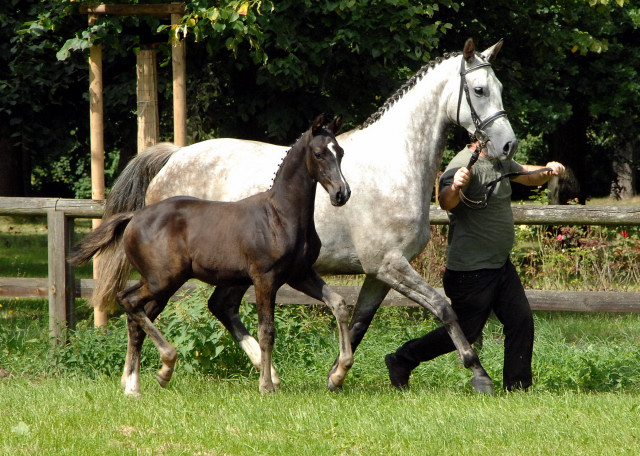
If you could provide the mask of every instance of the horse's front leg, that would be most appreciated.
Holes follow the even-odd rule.
[[[481,364],[478,355],[469,343],[460,326],[456,315],[448,301],[443,297],[418,274],[400,252],[393,251],[387,254],[379,269],[376,277],[396,290],[414,301],[429,311],[442,322],[453,342],[465,367],[471,369],[474,375],[471,381],[473,388],[480,393],[490,394],[494,392],[493,382]]]
[[[217,286],[208,301],[208,307],[210,311],[225,327],[230,332],[234,338],[249,357],[255,368],[259,371],[261,370],[261,350],[259,345],[255,338],[251,335],[239,317],[239,307],[243,297],[248,287],[244,286],[232,287],[227,287]],[[280,386],[280,380],[274,367],[270,366],[272,381],[276,389]]]
[[[258,335],[261,354],[260,368],[259,391],[264,394],[271,393],[276,391],[271,375],[272,354],[275,336],[275,324],[274,320],[276,288],[269,282],[264,279],[259,281],[254,281],[258,319]]]
[[[340,389],[346,377],[348,371],[353,364],[353,355],[352,346],[349,337],[348,319],[349,313],[345,300],[339,294],[332,290],[314,270],[311,270],[309,274],[302,280],[290,283],[291,286],[303,292],[309,296],[324,302],[330,308],[336,319],[339,333],[339,354],[335,364],[330,371],[328,377],[328,388],[332,391]]]

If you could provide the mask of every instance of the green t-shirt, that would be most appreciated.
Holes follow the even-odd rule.
[[[456,271],[469,271],[481,269],[496,269],[502,267],[508,259],[514,240],[513,215],[511,209],[511,185],[509,179],[503,179],[497,185],[486,206],[481,209],[473,209],[466,206],[462,201],[448,213],[450,224],[447,251],[447,268]],[[474,201],[482,201],[487,191],[486,184],[507,173],[523,171],[523,166],[512,160],[501,161],[496,159],[492,160],[479,157],[478,161],[473,165],[471,179],[462,191],[467,198]],[[440,190],[452,185],[454,173],[461,167],[466,167],[472,154],[470,148],[466,147],[453,158],[440,179]]]

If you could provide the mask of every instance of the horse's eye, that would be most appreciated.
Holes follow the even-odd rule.
[[[474,90],[476,94],[480,96],[484,95],[484,89],[481,87],[476,87]]]
[[[321,159],[322,158],[322,154],[321,151],[315,151],[314,154],[317,159]]]

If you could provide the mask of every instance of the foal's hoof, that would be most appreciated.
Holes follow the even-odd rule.
[[[334,383],[331,379],[331,377],[329,377],[327,383],[328,389],[332,392],[338,392],[342,391],[342,384],[338,385],[334,384]]]
[[[491,395],[495,393],[495,392],[492,380],[488,377],[484,377],[474,376],[470,381],[471,384],[475,391],[481,394],[486,394]]]
[[[171,375],[165,375],[160,372],[159,371],[156,375],[156,379],[158,383],[162,388],[166,388],[166,387],[169,382],[171,378]]]

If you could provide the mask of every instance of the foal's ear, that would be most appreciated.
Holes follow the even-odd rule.
[[[314,121],[311,126],[311,131],[313,136],[316,136],[322,129],[323,128],[325,115],[324,116],[324,113],[318,116]]]
[[[328,130],[331,131],[334,136],[339,132],[342,126],[343,122],[343,117],[342,115],[338,115],[327,127]]]
[[[475,45],[472,38],[469,38],[465,43],[463,50],[463,56],[465,60],[469,63],[471,63],[473,59],[475,52]]]
[[[482,55],[488,62],[492,62],[495,59],[503,44],[503,39],[500,39],[498,42],[483,52],[482,51]]]

